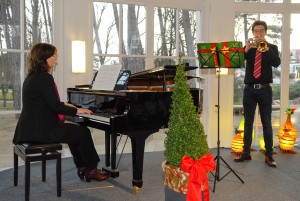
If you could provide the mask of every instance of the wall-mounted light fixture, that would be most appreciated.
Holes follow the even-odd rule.
[[[85,73],[86,71],[86,64],[85,47],[85,41],[75,40],[76,41],[72,41],[72,73]]]

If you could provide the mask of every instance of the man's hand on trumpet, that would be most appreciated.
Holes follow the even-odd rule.
[[[248,52],[249,49],[254,48],[258,48],[259,51],[268,51],[268,44],[264,36],[257,35],[255,36],[253,37],[255,38],[249,38],[246,42],[245,52]]]

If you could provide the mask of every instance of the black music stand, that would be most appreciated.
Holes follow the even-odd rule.
[[[215,53],[214,51],[211,57],[209,57],[206,61],[199,51],[198,52],[199,57],[202,59],[198,61],[205,61],[199,64],[201,69],[214,68],[217,70],[218,80],[218,92],[217,105],[214,106],[217,107],[217,118],[218,116],[217,124],[218,122],[217,129],[217,154],[214,160],[216,161],[216,170],[214,175],[211,171],[211,173],[214,177],[214,183],[213,192],[215,192],[216,182],[216,181],[220,181],[224,178],[231,172],[233,172],[236,177],[243,183],[245,182],[238,176],[238,175],[222,157],[220,154],[220,76],[221,68],[225,68],[219,66],[220,62],[219,54],[221,54],[225,57],[229,59],[231,62],[232,58],[233,57],[228,58],[223,52],[218,50],[218,48],[217,47]],[[218,62],[217,66],[208,66],[204,67],[204,66],[213,55],[214,54],[216,54]],[[225,165],[224,167],[228,168],[229,170],[224,176],[220,178],[220,159]],[[233,54],[241,54],[238,51]],[[239,68],[237,67],[225,67],[228,68]],[[240,60],[239,60],[238,62],[244,62]],[[241,65],[236,65],[239,66]]]

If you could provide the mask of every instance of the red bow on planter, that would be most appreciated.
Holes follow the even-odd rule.
[[[182,159],[180,164],[180,168],[181,170],[189,173],[188,185],[187,192],[187,201],[201,201],[199,200],[209,201],[209,185],[207,176],[207,172],[209,171],[213,171],[216,169],[216,165],[212,154],[207,154],[196,161],[192,158],[184,155]]]

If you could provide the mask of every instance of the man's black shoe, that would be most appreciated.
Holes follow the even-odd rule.
[[[234,159],[235,162],[242,162],[246,160],[252,160],[251,155],[243,155],[243,154],[238,158]]]
[[[266,156],[265,161],[268,166],[272,167],[276,167],[276,163],[272,157],[273,156]]]

